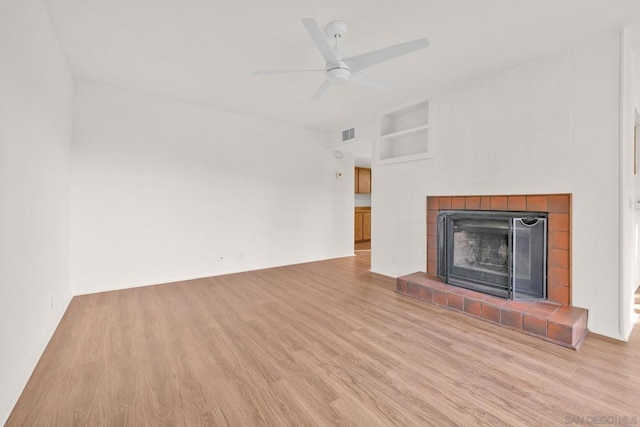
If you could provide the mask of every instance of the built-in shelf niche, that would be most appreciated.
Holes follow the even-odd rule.
[[[401,162],[433,157],[433,146],[429,133],[429,101],[424,100],[402,106],[381,114],[379,118],[379,132],[377,140],[377,164],[383,164]]]

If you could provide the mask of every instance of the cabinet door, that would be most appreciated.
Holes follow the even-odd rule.
[[[362,241],[363,239],[363,213],[361,212],[356,212],[354,218],[354,240],[357,241]]]
[[[354,170],[354,191],[356,194],[359,193],[359,169],[361,168],[356,167]]]
[[[371,194],[371,169],[359,168],[358,173],[358,182],[357,193],[364,194]]]
[[[362,227],[362,239],[365,240],[370,240],[371,238],[371,212],[363,212]]]

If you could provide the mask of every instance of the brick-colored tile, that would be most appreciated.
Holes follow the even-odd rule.
[[[547,200],[547,196],[543,195],[538,195],[534,196],[527,196],[527,211],[546,212],[548,205]]]
[[[549,318],[549,321],[552,322],[561,324],[572,325],[576,324],[578,322],[585,320],[587,312],[585,309],[578,307],[573,307],[568,305],[564,305],[557,309]]]
[[[421,286],[411,282],[407,282],[407,295],[417,298],[419,295],[419,290]]]
[[[418,294],[418,298],[421,300],[431,303],[432,301],[432,289],[426,286],[421,286],[419,289]]]
[[[503,211],[507,210],[507,196],[491,196],[491,210],[499,210]]]
[[[481,301],[485,300],[488,296],[489,295],[485,294],[471,290],[467,290],[469,291],[464,295],[466,299],[471,299],[479,301]]]
[[[465,209],[466,204],[465,197],[452,197],[451,202],[451,208],[454,209]]]
[[[526,207],[527,203],[526,198],[525,196],[508,196],[507,205],[507,210],[512,211],[526,211]]]
[[[482,303],[481,316],[482,318],[496,323],[500,323],[501,319],[501,309],[492,305],[488,304],[483,301]]]
[[[438,280],[431,280],[430,284],[429,286],[433,289],[439,290],[443,292],[447,292],[447,293],[456,288],[455,286],[450,285]]]
[[[429,249],[427,249],[427,260],[437,262],[437,249],[433,248]]]
[[[439,209],[451,209],[451,197],[440,197],[439,200]]]
[[[428,210],[427,213],[427,223],[437,223],[437,220],[439,212],[438,210]]]
[[[464,297],[464,304],[463,309],[465,312],[478,317],[481,317],[482,313],[482,305],[481,301]]]
[[[556,302],[562,304],[570,304],[570,287],[548,284],[547,287],[547,298],[549,301]]]
[[[432,289],[432,299],[433,303],[440,305],[447,306],[448,304],[448,293],[447,291],[443,291],[436,289]]]
[[[491,197],[489,196],[481,196],[480,206],[480,210],[491,210]]]
[[[564,249],[549,249],[548,256],[548,265],[551,266],[569,268],[569,251]]]
[[[433,286],[434,282],[438,284],[442,282],[435,281],[429,277],[426,273],[422,272],[418,272],[405,276],[403,276],[407,281],[416,283],[417,284],[425,286]]]
[[[480,197],[478,196],[467,196],[466,198],[465,205],[465,209],[468,210],[479,210],[480,208]]]
[[[396,290],[401,293],[407,293],[407,280],[406,280],[402,278],[397,278],[396,281]]]
[[[501,311],[501,324],[506,326],[520,330],[523,328],[523,312],[518,312],[502,309]]]
[[[532,316],[530,316],[525,313],[523,321],[523,328],[524,330],[539,336],[546,337],[547,335],[547,320]]]
[[[548,230],[551,231],[566,231],[566,232],[570,231],[569,214],[549,214],[548,219]]]
[[[569,232],[559,231],[548,231],[548,239],[549,237],[548,244],[549,248],[562,249],[569,249]]]
[[[552,315],[556,311],[561,307],[561,304],[554,303],[546,301],[538,301],[533,305],[525,311],[525,315],[532,316],[543,319],[546,319]]]
[[[548,195],[548,213],[570,213],[570,195],[566,194],[560,195]]]
[[[547,334],[548,338],[558,341],[567,345],[572,346],[573,342],[573,328],[570,326],[549,322],[548,325]]]
[[[427,223],[427,235],[437,235],[437,223]]]
[[[427,199],[427,209],[430,210],[438,210],[439,208],[439,197],[435,196],[428,196]]]
[[[437,248],[437,236],[435,235],[428,235],[427,238],[427,248]]]
[[[548,284],[563,286],[569,286],[569,271],[567,268],[550,266],[548,268]]]
[[[454,288],[449,291],[450,293],[463,296],[468,294],[468,293],[472,292],[471,290],[464,288],[455,286]]]
[[[434,261],[428,261],[427,264],[427,271],[428,273],[433,275],[437,275],[437,263]]]
[[[516,300],[510,300],[512,301],[507,301],[502,307],[511,311],[515,311],[522,312],[526,311],[529,308],[534,305],[536,301]]]
[[[501,307],[509,301],[509,300],[497,297],[491,296],[487,296],[487,297],[483,299],[483,304],[490,305],[494,307]]]
[[[460,295],[452,293],[448,293],[448,299],[447,304],[448,306],[457,310],[463,311],[464,307],[464,297]]]

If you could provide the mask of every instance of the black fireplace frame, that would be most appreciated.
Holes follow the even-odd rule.
[[[437,263],[437,274],[444,282],[458,286],[507,299],[527,299],[542,300],[546,299],[547,287],[547,234],[548,214],[544,212],[483,211],[467,210],[440,210],[437,223],[437,240],[438,244]],[[454,273],[453,258],[453,225],[454,221],[464,219],[482,219],[503,220],[507,222],[508,228],[505,233],[508,237],[508,264],[506,280],[498,278],[499,274],[473,277],[474,278],[459,276]],[[523,292],[514,292],[514,262],[513,258],[514,238],[513,228],[515,220],[522,220],[522,224],[533,223],[543,219],[544,234],[542,268],[541,274],[543,282],[541,292],[533,296],[523,296]],[[460,266],[454,268],[460,270]]]

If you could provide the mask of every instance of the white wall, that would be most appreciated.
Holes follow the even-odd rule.
[[[353,176],[346,173],[353,164],[353,158],[335,159],[327,133],[175,101],[165,98],[79,81],[75,87],[75,107],[76,131],[72,153],[72,196],[71,215],[72,293],[81,294],[291,264],[352,254],[352,231],[343,220],[353,207]],[[344,178],[335,178],[341,169]]]
[[[68,273],[69,145],[71,130],[71,77],[52,30],[45,10],[40,0],[5,0],[0,2],[0,311],[0,426],[4,424],[69,302]]]
[[[593,332],[624,339],[626,333],[620,329],[620,183],[619,176],[620,149],[620,34],[614,33],[576,48],[484,78],[453,92],[431,97],[436,150],[435,158],[374,167],[372,209],[376,214],[372,220],[372,270],[393,277],[426,269],[426,218],[425,195],[573,193],[573,304],[589,309],[589,327]]]

